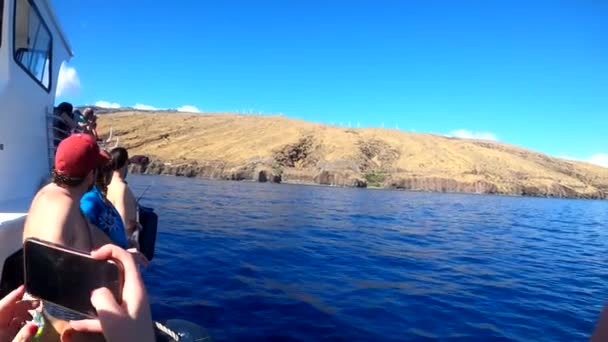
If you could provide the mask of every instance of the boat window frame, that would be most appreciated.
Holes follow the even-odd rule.
[[[4,7],[5,3],[4,0],[0,0],[0,47],[2,47],[3,37],[4,13]]]
[[[34,1],[35,0],[15,0],[13,4],[14,5],[13,12],[13,46],[12,50],[13,59],[18,66],[22,69],[40,86],[49,94],[53,86],[53,47],[54,47],[53,40],[53,36],[49,28]],[[48,86],[45,85],[42,80],[39,80],[37,76],[32,73],[27,66],[23,65],[17,58],[16,39],[17,16],[18,1],[26,1],[30,5],[30,9],[34,11],[38,18],[42,27],[48,32],[49,38],[49,54],[48,67],[49,79]],[[29,26],[28,28],[28,35],[29,33]]]

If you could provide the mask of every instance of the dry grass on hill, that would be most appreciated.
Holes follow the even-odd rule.
[[[308,172],[315,174],[327,170],[347,175],[345,179],[360,178],[380,186],[401,187],[419,190],[465,191],[536,195],[551,195],[563,197],[605,197],[608,193],[608,169],[585,163],[562,160],[522,148],[502,143],[452,138],[430,134],[412,133],[389,129],[370,128],[356,129],[324,125],[280,116],[221,114],[187,114],[171,112],[147,112],[127,111],[101,115],[99,121],[102,134],[108,134],[109,127],[113,127],[114,135],[119,137],[121,145],[129,149],[131,154],[144,154],[164,163],[183,163],[219,161],[233,168],[253,163],[264,163],[292,175]],[[472,186],[454,185],[467,184]]]

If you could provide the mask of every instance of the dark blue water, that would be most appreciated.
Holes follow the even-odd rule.
[[[185,318],[207,327],[217,340],[353,341],[442,340],[500,340],[569,341],[584,340],[589,337],[602,305],[608,298],[608,203],[599,201],[563,200],[447,194],[435,194],[247,183],[206,181],[183,178],[130,176],[136,194],[152,184],[142,203],[155,207],[161,218],[156,258],[145,274],[156,319]]]

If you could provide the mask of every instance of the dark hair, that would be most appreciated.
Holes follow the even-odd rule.
[[[77,187],[79,186],[85,181],[86,177],[72,177],[66,176],[59,174],[53,168],[52,173],[52,182],[56,184],[61,187],[66,188]]]
[[[113,157],[109,162],[97,168],[97,175],[95,183],[98,188],[103,194],[104,196],[107,195],[107,188],[111,180],[113,170],[115,170],[115,161]]]
[[[113,149],[112,148],[111,153],[112,159],[114,166],[113,170],[118,170],[125,166],[128,162],[129,160],[128,153],[126,149],[121,147],[117,147]]]
[[[67,113],[71,115],[73,110],[73,105],[67,102],[62,102],[56,107],[54,108],[61,113]]]

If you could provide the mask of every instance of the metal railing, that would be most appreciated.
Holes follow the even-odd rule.
[[[57,145],[63,140],[58,137],[67,137],[72,133],[56,127],[57,122],[61,122],[61,118],[57,117],[52,113],[47,112],[46,116],[47,132],[48,159],[49,165],[49,171],[54,167],[54,158],[56,151]],[[113,139],[113,127],[110,127],[109,137],[105,140],[98,140],[98,144],[100,148],[107,149],[111,149],[117,147],[119,143],[119,138],[115,136],[114,140],[115,140],[113,145],[111,144]]]
[[[46,126],[47,138],[48,155],[49,171],[54,167],[54,158],[57,146],[62,139],[57,136],[68,136],[70,133],[57,127],[56,128],[56,123],[61,119],[51,113],[46,113],[46,120],[47,128]]]

